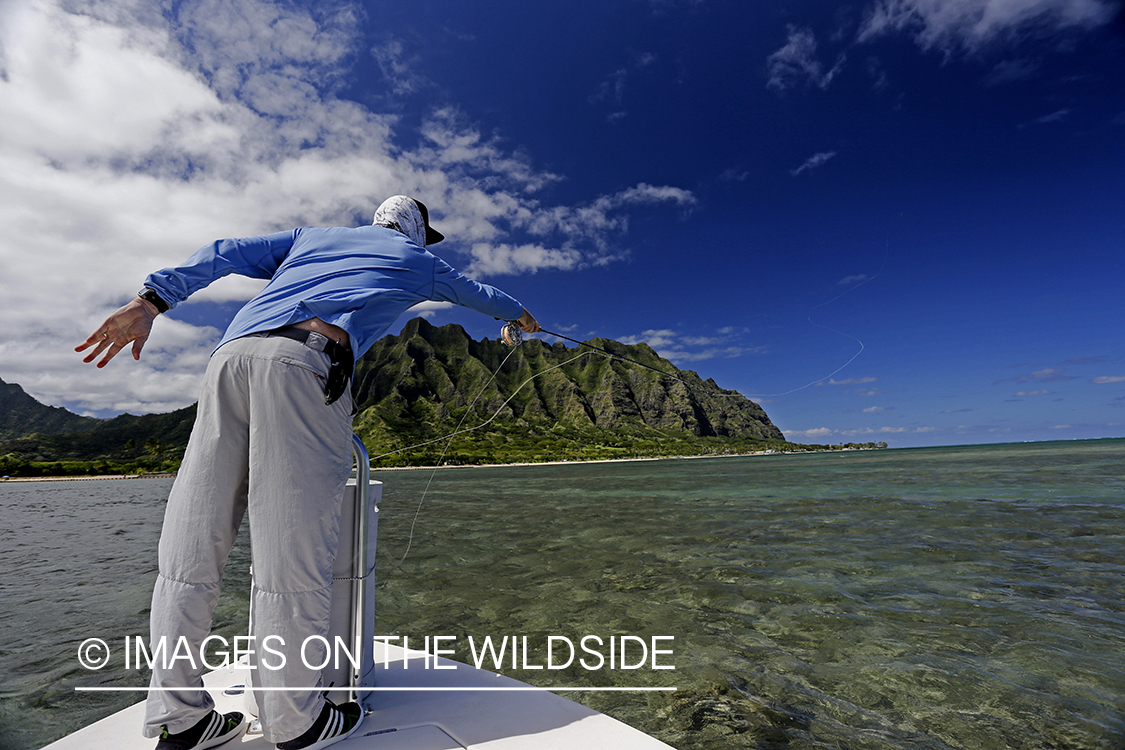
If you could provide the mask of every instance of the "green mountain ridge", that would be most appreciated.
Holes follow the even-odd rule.
[[[645,344],[629,345],[597,337],[589,344],[648,366],[625,361],[589,349],[529,339],[513,349],[498,339],[473,340],[458,324],[437,327],[418,317],[408,322],[399,334],[385,336],[357,363],[354,390],[358,411],[354,426],[367,445],[375,466],[499,463],[741,453],[769,449],[782,451],[826,447],[789,444],[759,405],[692,372],[678,369]],[[16,385],[0,382],[0,475],[131,473],[177,468],[195,418],[195,405],[166,414],[122,415],[106,421],[78,416],[60,408],[42,405]]]
[[[19,436],[0,441],[0,475],[20,476],[106,474],[128,474],[174,470],[181,460],[195,417],[196,405],[167,413],[142,415],[123,414],[110,419],[80,417],[57,407],[46,406],[28,397],[36,405],[30,409],[32,418],[26,423],[27,427]],[[66,419],[46,420],[36,419],[34,415],[55,409],[66,412],[70,417],[85,421],[76,423]],[[10,423],[14,421],[12,415],[3,410],[0,420]],[[72,424],[79,424],[81,431],[62,431]]]
[[[748,442],[784,444],[784,437],[758,404],[689,371],[679,370],[645,344],[628,345],[598,337],[588,343],[669,374],[664,374],[588,349],[530,339],[513,349],[498,339],[473,340],[459,325],[436,327],[421,318],[410,321],[398,336],[387,336],[377,342],[356,367],[356,394],[360,411],[355,427],[375,456],[431,440],[440,441],[412,452],[415,462],[492,463],[498,459],[534,461],[616,456],[673,455],[676,449],[692,454],[744,448]],[[474,431],[447,444],[442,438],[458,429]],[[396,452],[386,462],[398,463]]]
[[[29,395],[17,384],[9,384],[0,379],[0,440],[7,440],[33,433],[55,434],[83,432],[93,429],[99,421],[93,418],[80,416],[60,407],[46,406]]]

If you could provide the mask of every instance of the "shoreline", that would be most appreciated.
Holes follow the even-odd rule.
[[[792,451],[784,452],[768,450],[745,453],[672,456],[568,460],[533,462],[522,462],[487,464],[466,464],[434,466],[371,467],[370,472],[391,471],[457,469],[517,468],[524,467],[574,465],[607,463],[645,462],[652,461],[675,460],[712,459],[772,455],[781,455],[785,453],[804,453],[809,451]]]
[[[0,484],[11,483],[69,481],[94,481],[128,479],[147,479],[172,478],[176,477],[176,472],[159,472],[157,473],[113,475],[90,475],[35,477],[8,477],[0,478]]]
[[[777,451],[773,450],[701,455],[651,455],[647,457],[627,459],[581,459],[573,461],[518,461],[511,463],[461,463],[438,467],[432,466],[408,467],[370,467],[370,472],[383,471],[407,471],[449,469],[508,469],[530,467],[555,467],[568,466],[586,463],[627,463],[641,461],[691,461],[699,459],[732,459],[754,457],[758,455],[781,455],[807,453],[836,453],[886,450],[871,448],[846,448],[835,451]],[[164,471],[137,475],[106,475],[71,477],[16,477],[0,478],[0,486],[9,482],[44,481],[95,481],[107,479],[167,479],[176,477],[176,471]]]
[[[719,455],[696,455],[570,460],[484,464],[464,464],[435,466],[431,465],[384,467],[370,467],[370,472],[453,469],[520,468],[525,467],[637,462],[728,458],[769,455],[781,455],[782,452],[769,450],[746,453],[735,453]],[[66,481],[93,481],[106,480],[174,478],[177,472],[163,472],[145,474],[127,475],[54,476],[50,477],[18,477],[0,478],[0,484],[11,483]]]

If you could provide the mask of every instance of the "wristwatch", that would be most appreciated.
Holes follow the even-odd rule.
[[[138,297],[152,303],[157,309],[159,313],[164,313],[169,309],[169,305],[152,289],[146,287],[137,293]]]

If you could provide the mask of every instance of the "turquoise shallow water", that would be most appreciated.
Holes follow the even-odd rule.
[[[420,639],[427,635],[453,635],[460,659],[471,660],[466,639],[518,635],[540,644],[550,637],[671,635],[675,670],[502,669],[512,676],[540,685],[676,686],[675,693],[568,693],[680,748],[1123,748],[1125,739],[1125,439],[1082,442],[580,465],[376,472],[385,485],[380,521],[378,632]],[[144,684],[142,674],[82,671],[74,654],[83,637],[144,633],[166,481],[130,481],[0,485],[0,748],[31,748],[130,701],[72,692],[76,684]],[[217,629],[234,636],[245,615],[247,550],[244,539],[232,557]],[[406,560],[401,560],[421,495],[432,474]]]

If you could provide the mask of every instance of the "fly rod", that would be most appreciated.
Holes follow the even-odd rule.
[[[677,375],[646,364],[630,358],[573,338],[543,329],[539,329],[542,333],[562,339],[593,350],[611,357],[632,363],[691,386],[695,385]],[[503,341],[510,346],[518,346],[523,340],[522,331],[514,321],[507,321],[500,331]]]

